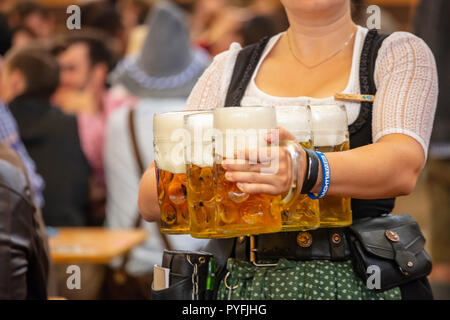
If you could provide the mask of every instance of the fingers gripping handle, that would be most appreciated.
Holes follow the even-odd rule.
[[[294,141],[289,140],[283,142],[283,146],[288,152],[291,158],[292,166],[292,178],[290,188],[287,194],[281,201],[283,205],[289,205],[292,201],[296,199],[296,197],[300,191],[298,179],[298,158],[300,155],[299,148],[301,147]]]

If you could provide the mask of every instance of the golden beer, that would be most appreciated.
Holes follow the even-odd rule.
[[[319,201],[311,199],[305,194],[298,193],[294,200],[290,204],[282,206],[282,231],[288,231],[309,230],[318,228],[320,224]],[[313,146],[312,133],[311,110],[309,106],[276,106],[278,126],[283,127],[294,135],[297,142],[304,148],[311,149]]]
[[[192,164],[187,164],[187,192],[188,206],[190,218],[190,233],[193,237],[200,238],[217,238],[221,237],[217,232],[216,227],[215,206],[215,202],[213,180],[213,167],[202,167]]]
[[[168,234],[184,234],[189,233],[189,218],[187,198],[186,179],[186,168],[184,156],[184,142],[185,136],[183,126],[183,119],[184,115],[193,113],[189,111],[178,111],[176,112],[170,112],[154,115],[153,124],[155,163],[157,174],[157,185],[158,201],[161,213],[161,232]]]
[[[224,238],[228,236],[217,232],[217,228],[215,212],[214,176],[213,167],[213,152],[212,148],[213,138],[213,112],[204,112],[191,114],[184,117],[184,127],[190,139],[185,139],[185,152],[187,179],[187,196],[190,224],[190,235],[197,238]]]
[[[186,198],[186,174],[178,174],[157,168],[157,179],[158,201],[161,212],[161,231],[170,234],[183,234],[188,232],[189,222],[188,208]]]
[[[314,146],[315,150],[320,151],[324,153],[329,152],[336,152],[349,150],[349,140],[347,114],[344,106],[336,105],[320,105],[316,106],[312,106],[313,130]],[[351,225],[352,223],[351,198],[332,195],[328,195],[319,200],[320,218],[320,227],[339,227]]]
[[[281,196],[276,196],[264,194],[248,194],[241,191],[234,182],[228,181],[225,177],[225,171],[221,163],[225,159],[236,159],[235,152],[247,148],[254,148],[267,146],[264,136],[268,131],[276,126],[276,115],[273,107],[229,107],[214,109],[214,127],[218,132],[214,144],[214,164],[217,226],[219,232],[232,236],[236,236],[276,232],[281,231]]]

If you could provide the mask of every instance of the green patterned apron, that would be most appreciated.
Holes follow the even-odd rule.
[[[396,288],[380,293],[368,289],[363,282],[354,273],[350,261],[334,262],[327,260],[295,261],[280,259],[276,267],[257,267],[249,262],[230,258],[227,262],[227,270],[229,274],[227,278],[227,286],[234,288],[230,293],[222,280],[219,289],[217,299],[222,300],[228,299],[235,300],[360,300],[401,300],[400,288]]]

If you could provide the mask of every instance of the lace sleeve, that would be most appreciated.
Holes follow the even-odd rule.
[[[234,43],[230,47],[230,49],[216,56],[211,64],[199,79],[193,89],[187,101],[186,110],[191,110],[212,109],[224,106],[227,91],[238,52],[241,48],[240,44]]]
[[[403,32],[396,32],[387,38],[380,49],[375,70],[375,82],[378,89],[375,99],[373,114],[373,141],[375,142],[385,135],[396,133],[406,134],[417,140],[423,148],[426,157],[432,129],[438,94],[438,86],[436,64],[432,53],[423,40],[409,33]]]

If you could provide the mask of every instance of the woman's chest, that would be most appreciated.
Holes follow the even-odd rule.
[[[254,85],[263,92],[271,96],[284,97],[299,97],[303,96],[315,98],[321,98],[333,96],[336,93],[344,91],[347,87],[351,71],[352,62],[351,57],[346,59],[339,59],[315,68],[309,69],[297,63],[290,63],[276,62],[271,59],[267,59],[260,67],[254,79]]]
[[[305,76],[290,79],[286,81],[287,77],[285,77],[281,74],[274,73],[275,79],[268,80],[273,83],[272,89],[277,91],[273,91],[267,87],[260,88],[254,80],[250,82],[246,89],[241,105],[246,106],[260,105],[267,106],[306,105],[321,105],[338,103],[345,105],[349,125],[353,123],[358,117],[361,106],[360,102],[348,101],[337,101],[333,98],[335,93],[340,92],[355,94],[359,94],[359,87],[358,74],[350,74],[347,72],[344,76],[340,75],[331,81],[325,81],[324,75]],[[319,87],[316,91],[308,89],[315,86]],[[312,78],[317,85],[308,83]],[[306,83],[301,86],[297,86],[297,82]],[[320,92],[321,90],[322,94],[317,95],[313,92]],[[310,94],[303,94],[300,92],[310,92]],[[315,98],[318,96],[324,98]]]

